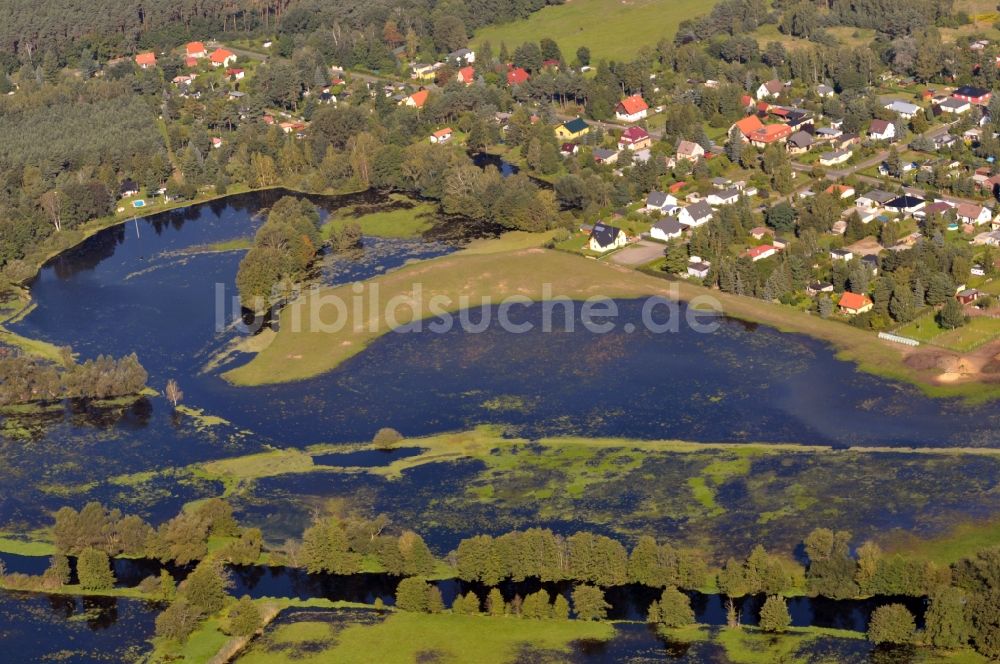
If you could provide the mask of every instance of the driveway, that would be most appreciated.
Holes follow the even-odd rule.
[[[609,256],[608,260],[612,262],[620,265],[633,267],[643,265],[653,261],[663,256],[665,245],[660,243],[646,240],[641,240],[622,249]]]

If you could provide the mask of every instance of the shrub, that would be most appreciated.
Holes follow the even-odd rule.
[[[404,439],[401,433],[392,428],[385,427],[378,430],[373,439],[373,444],[380,448],[387,449],[391,448]]]

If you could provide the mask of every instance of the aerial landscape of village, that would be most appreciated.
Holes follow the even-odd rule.
[[[1000,4],[980,0],[125,0],[0,0],[0,662],[184,664],[457,663],[980,664],[1000,661]]]

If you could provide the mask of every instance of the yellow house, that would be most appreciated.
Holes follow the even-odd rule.
[[[589,133],[590,128],[585,121],[580,118],[577,118],[560,125],[555,128],[555,133],[558,138],[564,141],[574,140],[583,136]]]
[[[435,79],[438,70],[441,66],[439,62],[432,64],[415,64],[412,69],[411,78],[417,80],[431,80]]]

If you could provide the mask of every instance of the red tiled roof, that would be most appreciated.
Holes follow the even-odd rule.
[[[466,84],[470,84],[474,81],[475,75],[475,71],[474,67],[468,66],[460,68],[456,78],[461,82]]]
[[[206,50],[204,43],[197,41],[189,42],[186,46],[186,54],[191,55],[200,53],[204,53]]]
[[[156,57],[155,53],[151,52],[144,52],[136,55],[135,60],[138,65],[156,65]]]
[[[508,85],[519,85],[527,82],[530,78],[530,76],[526,70],[520,67],[516,67],[507,72],[507,81]]]
[[[440,130],[433,132],[433,137],[440,138],[445,136],[453,134],[451,128],[445,128]]]
[[[414,106],[418,108],[422,108],[426,102],[429,96],[429,90],[420,90],[410,95],[409,98]]]
[[[745,137],[749,137],[751,133],[764,127],[759,118],[755,114],[744,118],[736,122],[735,125]]]
[[[211,53],[210,58],[213,63],[224,63],[226,59],[236,56],[233,52],[223,48],[220,48]]]
[[[866,295],[849,292],[844,292],[839,302],[839,306],[847,309],[858,310],[871,303],[871,300]]]
[[[628,97],[619,102],[618,107],[624,111],[627,115],[633,115],[648,109],[648,106],[641,96],[637,94]]]
[[[768,143],[772,143],[788,136],[792,133],[792,129],[788,126],[783,124],[774,124],[770,125],[765,125],[753,132],[749,137],[753,142]]]
[[[623,131],[621,138],[626,141],[635,142],[649,137],[648,132],[642,128],[632,126]]]

